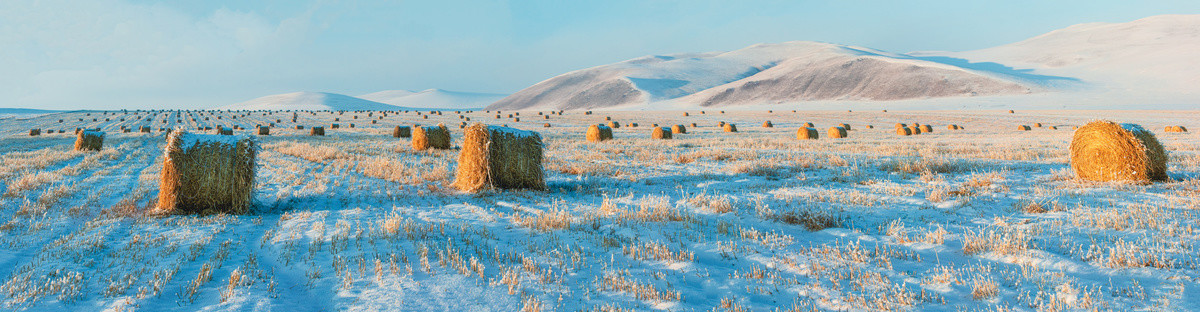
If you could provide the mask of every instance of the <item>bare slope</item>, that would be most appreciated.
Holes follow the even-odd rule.
[[[419,108],[448,109],[473,109],[482,108],[506,96],[502,94],[463,92],[452,91],[437,89],[429,89],[418,92],[403,90],[391,90],[372,93],[359,96],[359,98],[382,103],[404,107]]]
[[[221,110],[338,110],[399,110],[404,108],[382,103],[375,102],[340,94],[320,92],[296,92],[266,96],[241,103],[215,108]]]

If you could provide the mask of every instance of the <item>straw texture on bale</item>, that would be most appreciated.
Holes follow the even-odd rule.
[[[620,128],[620,123],[615,121],[612,121],[608,123],[608,126],[611,128],[616,129]]]
[[[959,130],[959,126],[954,124],[951,124],[947,126],[948,131],[949,130]]]
[[[921,129],[919,126],[913,125],[915,126],[909,126],[908,128],[913,135],[918,135],[922,133]]]
[[[474,124],[464,130],[462,150],[459,155],[455,180],[453,186],[462,191],[473,192],[489,188],[546,190],[542,163],[543,155],[543,145],[540,135],[535,132],[503,127],[488,126],[481,124]]]
[[[668,130],[661,127],[654,127],[651,132],[652,138],[655,139],[672,139],[672,131]]]
[[[847,136],[847,129],[843,127],[839,126],[834,126],[836,127],[831,127],[828,129],[829,135],[827,135],[831,138],[846,138]]]
[[[1109,121],[1094,121],[1075,130],[1070,146],[1071,166],[1079,178],[1092,181],[1132,181],[1141,182],[1167,180],[1167,154],[1162,146],[1152,133],[1135,124],[1119,124]]]
[[[896,127],[895,130],[897,135],[899,135],[908,136],[913,134],[911,130],[907,127]]]
[[[414,127],[412,134],[412,146],[413,150],[420,151],[431,148],[438,149],[449,149],[451,140],[450,132],[442,123],[437,126],[422,126]]]
[[[798,129],[796,135],[797,139],[804,140],[812,140],[819,139],[819,131],[814,128],[803,127]]]
[[[1167,132],[1187,132],[1187,130],[1184,126],[1180,126],[1176,125],[1178,126],[1166,126],[1164,131]]]
[[[324,136],[325,134],[324,127],[319,126],[315,126],[310,129],[310,136]]]
[[[597,142],[614,139],[613,138],[612,128],[606,126],[597,124],[597,125],[590,125],[587,131],[586,136],[587,141],[592,142]]]
[[[411,137],[411,128],[407,126],[396,126],[393,130],[393,134],[392,134],[394,138],[404,138]]]
[[[895,126],[896,129],[905,128],[909,127],[908,126],[907,124],[901,123],[896,123]]]
[[[156,213],[179,213],[194,214],[227,213],[241,214],[249,212],[253,200],[254,182],[258,149],[256,143],[248,137],[231,138],[212,135],[191,134],[185,131],[174,131],[168,138],[164,153],[159,195],[156,209]]]
[[[104,132],[89,130],[76,131],[77,137],[74,146],[74,150],[79,151],[98,151],[102,149],[105,134]]]
[[[1032,129],[1029,126],[1025,125],[1021,125],[1016,129],[1019,131],[1028,131]]]
[[[929,125],[922,125],[920,128],[921,132],[924,133],[931,133],[933,132],[933,128]]]
[[[686,134],[687,132],[686,127],[683,125],[673,125],[671,129],[672,133],[679,134]]]
[[[738,132],[737,129],[736,125],[729,123],[731,124],[725,124],[723,127],[723,131],[726,132]]]

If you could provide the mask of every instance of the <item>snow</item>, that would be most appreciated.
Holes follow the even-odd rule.
[[[371,110],[377,111],[392,110],[404,110],[404,108],[377,102],[362,99],[340,94],[320,92],[296,92],[266,96],[241,103],[215,108],[217,110],[312,110],[335,111]]]
[[[402,90],[390,90],[361,95],[359,98],[392,105],[411,108],[457,110],[468,110],[481,109],[506,96],[501,94],[462,92],[437,89],[430,89],[417,92]]]

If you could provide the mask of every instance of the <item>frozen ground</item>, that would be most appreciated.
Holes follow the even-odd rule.
[[[681,112],[572,112],[546,120],[535,112],[520,112],[521,122],[482,112],[464,114],[476,121],[539,131],[546,140],[545,163],[549,192],[512,191],[469,196],[450,190],[457,151],[412,152],[408,140],[389,136],[394,125],[448,123],[457,141],[459,117],[451,111],[425,119],[414,114],[299,114],[298,122],[307,126],[341,123],[325,137],[308,137],[293,129],[290,112],[232,118],[233,113],[197,113],[163,123],[163,114],[69,113],[0,122],[0,308],[18,310],[275,310],[282,311],[383,310],[549,311],[692,310],[921,310],[944,311],[997,310],[1200,310],[1200,231],[1200,140],[1195,133],[1162,133],[1163,126],[1180,124],[1198,130],[1196,111],[996,111],[891,112],[693,111],[685,118]],[[258,211],[249,215],[145,216],[156,195],[164,140],[157,128],[264,124],[282,119],[270,136],[259,137]],[[1138,123],[1155,132],[1170,153],[1170,181],[1148,185],[1101,184],[1078,181],[1069,169],[1067,148],[1072,128],[1096,117]],[[29,128],[72,131],[77,127],[100,127],[109,132],[104,152],[73,153],[71,134],[28,135]],[[623,124],[611,142],[583,143],[584,125],[603,122],[606,115]],[[650,140],[650,125],[688,124],[688,132],[668,141]],[[933,124],[934,133],[905,137],[893,135],[893,123]],[[821,131],[820,141],[796,141],[793,134],[802,122],[814,122]],[[825,129],[840,122],[852,125],[849,139],[827,139]],[[119,127],[153,126],[152,134],[120,133]],[[714,126],[720,121],[736,123],[741,133],[723,133]],[[1018,124],[1046,126],[1026,132],[1014,131]],[[945,131],[947,123],[964,126],[967,130]],[[775,128],[759,127],[769,119]]]

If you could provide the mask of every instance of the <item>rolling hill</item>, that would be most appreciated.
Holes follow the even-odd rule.
[[[405,108],[335,93],[315,92],[295,92],[266,96],[235,104],[214,108],[220,110],[347,110],[404,110]]]
[[[505,97],[505,95],[499,94],[480,93],[449,91],[438,89],[430,89],[416,92],[404,90],[390,90],[361,95],[359,98],[397,106],[414,108],[435,109],[477,109],[485,107],[494,102]]]

